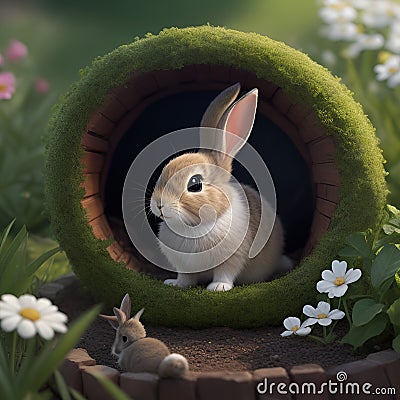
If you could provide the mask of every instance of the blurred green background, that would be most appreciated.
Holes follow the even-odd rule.
[[[129,43],[137,36],[142,36],[148,32],[155,34],[164,28],[173,26],[180,27],[210,23],[244,31],[252,31],[285,41],[297,48],[301,47],[307,36],[313,34],[317,20],[317,9],[313,0],[300,1],[294,0],[224,0],[220,1],[212,0],[166,0],[141,1],[133,0],[68,1],[34,0],[30,1],[2,0],[0,4],[0,47],[4,48],[9,39],[14,37],[27,44],[31,53],[35,58],[35,68],[50,81],[55,91],[63,90],[74,80],[78,79],[78,70],[91,63],[94,57],[102,55],[112,50],[119,45]]]

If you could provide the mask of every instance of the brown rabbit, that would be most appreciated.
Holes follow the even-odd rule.
[[[165,166],[156,185],[151,198],[150,207],[153,214],[162,219],[158,235],[160,249],[170,264],[178,273],[177,279],[168,279],[164,283],[181,287],[195,286],[200,283],[208,283],[207,289],[214,291],[226,291],[232,289],[235,284],[246,284],[268,280],[277,272],[287,272],[292,266],[291,260],[283,255],[284,243],[284,234],[279,217],[275,216],[274,209],[258,192],[249,186],[240,184],[231,178],[232,160],[247,141],[253,126],[257,106],[258,92],[256,88],[246,93],[237,100],[241,86],[237,84],[224,89],[210,104],[202,117],[200,135],[200,148],[198,152],[183,154],[172,160]],[[264,239],[265,244],[256,255],[251,256],[253,243],[258,235]]]
[[[139,319],[145,309],[141,309],[134,317],[130,318],[131,308],[131,301],[128,293],[122,300],[120,308],[113,307],[114,316],[99,315],[103,318],[107,320],[116,331],[116,335],[112,348],[112,354],[118,357],[118,362],[121,368],[128,372],[146,372],[158,374],[161,377],[180,377],[186,373],[189,369],[188,361],[182,355],[171,353],[167,346],[161,340],[146,337],[146,331]]]

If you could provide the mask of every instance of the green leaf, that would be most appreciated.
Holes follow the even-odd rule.
[[[365,233],[361,232],[358,232],[351,235],[346,238],[346,243],[357,252],[358,255],[364,258],[366,258],[370,257],[371,253],[371,249],[368,245]]]
[[[396,246],[392,244],[388,244],[382,248],[376,257],[372,265],[371,272],[371,282],[373,287],[376,288],[380,286],[384,282],[388,279],[393,277],[400,267],[400,250]]]
[[[2,234],[1,238],[0,249],[0,255],[1,255],[7,239],[12,228],[15,222],[15,218],[5,229]]]
[[[59,340],[48,342],[35,359],[30,369],[26,373],[17,375],[17,386],[19,389],[20,398],[23,398],[25,394],[31,391],[35,392],[41,387],[62,362],[67,354],[77,343],[85,330],[97,315],[100,311],[100,307],[96,306],[85,313],[76,320],[65,335],[59,338]]]
[[[356,258],[360,256],[359,252],[354,248],[349,246],[347,246],[339,250],[338,255],[339,257],[346,258]]]
[[[393,339],[392,344],[392,346],[395,351],[399,353],[400,353],[400,335],[398,335]]]
[[[1,341],[0,346],[0,382],[1,394],[4,398],[8,399],[12,399],[16,398],[14,393],[13,386],[14,379],[10,373],[9,364],[4,347],[3,346],[3,341]]]
[[[400,325],[400,298],[399,298],[391,304],[391,305],[387,311],[388,317],[389,315],[390,320],[393,325]]]
[[[368,323],[360,327],[352,326],[347,334],[343,338],[341,342],[346,343],[351,345],[355,348],[361,347],[366,341],[381,334],[385,329],[387,325],[388,321],[388,316],[384,313],[379,313],[375,318]]]
[[[354,305],[352,315],[353,324],[357,327],[362,326],[366,324],[371,321],[374,317],[382,311],[384,307],[384,304],[377,303],[372,299],[367,298],[357,301]]]
[[[54,375],[57,387],[58,394],[61,398],[63,400],[71,400],[71,397],[68,388],[64,379],[60,372],[57,369],[54,373]]]
[[[71,393],[73,396],[75,400],[87,400],[83,395],[76,390],[71,388],[70,389]]]

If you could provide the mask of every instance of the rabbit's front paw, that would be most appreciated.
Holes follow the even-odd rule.
[[[233,284],[225,282],[212,282],[207,286],[207,290],[214,291],[228,291],[232,289],[233,288]]]
[[[164,284],[172,286],[179,286],[178,281],[178,279],[166,279],[165,281],[164,279]]]

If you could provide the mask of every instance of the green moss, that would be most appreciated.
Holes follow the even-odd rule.
[[[47,204],[56,236],[68,255],[76,273],[93,293],[108,305],[118,304],[124,293],[129,292],[136,307],[146,307],[145,320],[162,325],[199,327],[223,325],[234,327],[250,327],[280,323],[284,317],[298,314],[305,302],[315,302],[315,284],[319,279],[321,270],[328,268],[348,233],[376,226],[381,217],[386,200],[387,190],[384,178],[383,159],[374,130],[359,104],[354,101],[350,92],[325,69],[312,61],[305,55],[281,43],[255,33],[245,33],[209,26],[181,29],[173,28],[120,47],[104,57],[97,58],[90,67],[83,70],[81,80],[73,85],[55,108],[49,127],[46,172],[46,192]],[[313,108],[327,131],[335,140],[338,150],[336,155],[340,174],[340,200],[331,224],[312,253],[302,261],[300,266],[285,277],[269,282],[235,288],[227,293],[210,292],[203,289],[179,289],[167,286],[161,282],[126,269],[122,264],[112,261],[106,249],[107,244],[95,238],[85,216],[85,212],[80,203],[84,193],[80,186],[83,179],[80,159],[82,150],[80,145],[81,137],[92,112],[101,106],[110,90],[123,85],[134,70],[144,72],[159,69],[178,69],[186,65],[203,63],[229,65],[249,71],[282,87],[294,100]]]

